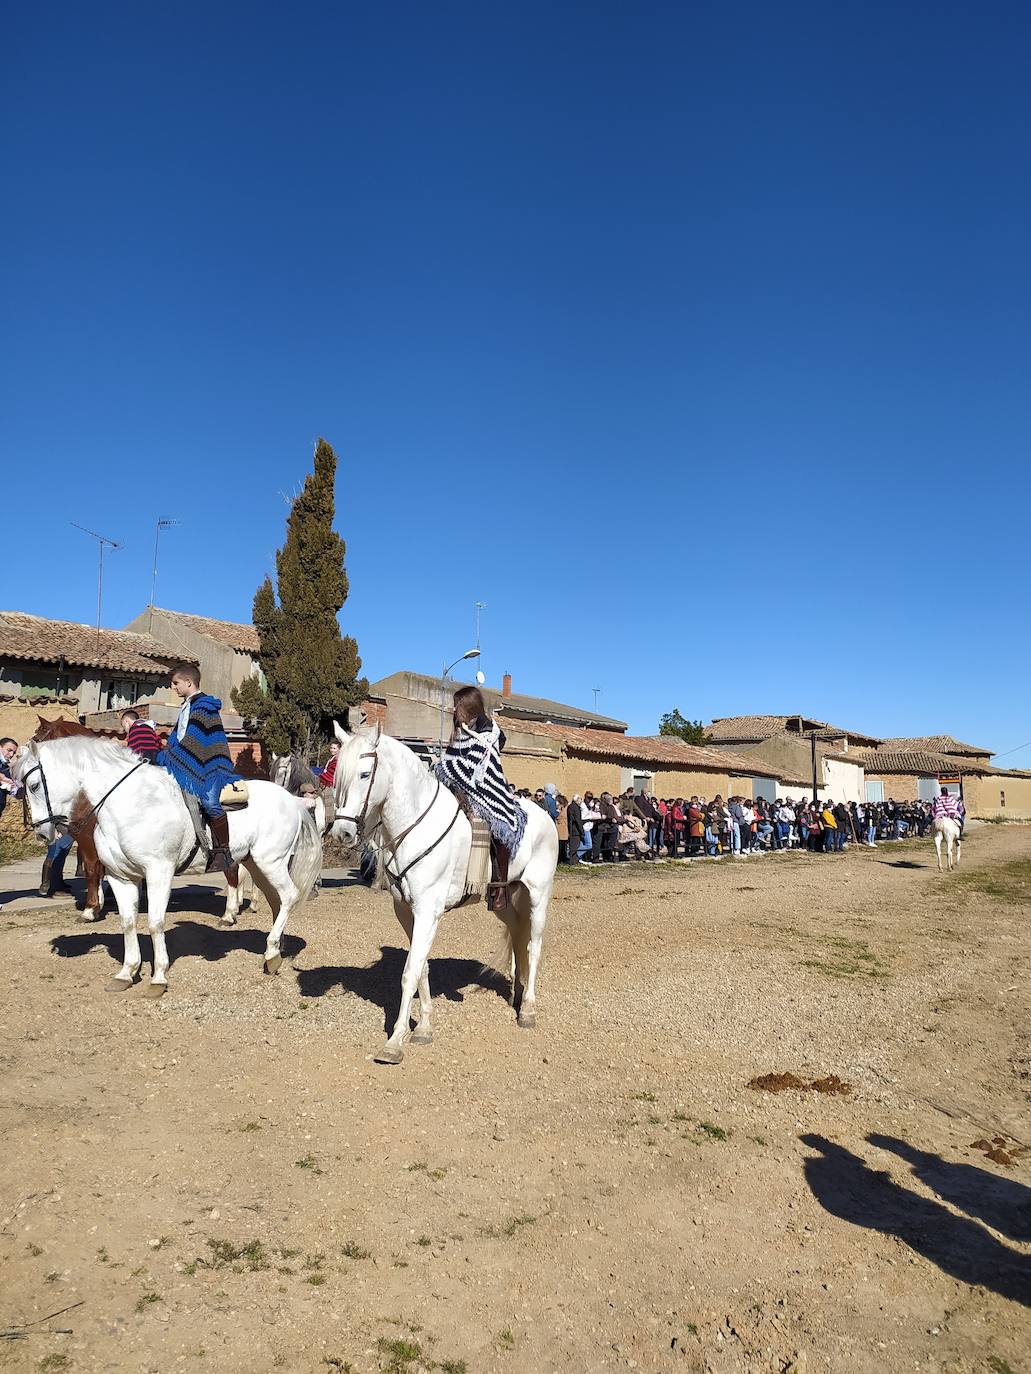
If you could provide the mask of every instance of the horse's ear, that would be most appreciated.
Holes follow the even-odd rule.
[[[334,719],[333,724],[335,738],[340,745],[344,745],[348,741],[349,737],[348,733],[342,728],[338,721]]]

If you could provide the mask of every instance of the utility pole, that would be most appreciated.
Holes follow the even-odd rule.
[[[811,746],[811,762],[813,797],[814,804],[817,799],[818,784],[817,783],[817,763],[816,734],[815,730],[810,734]]]
[[[113,551],[122,548],[121,544],[73,522],[69,522],[75,527],[98,541],[99,547],[98,588],[97,621],[97,647],[99,651],[102,611],[102,596],[104,551],[105,545],[111,547]]]
[[[181,523],[178,519],[170,518],[159,518],[156,522],[154,553],[151,590],[149,602],[148,627],[148,634],[152,628],[153,611],[155,604],[156,584],[158,561],[158,552],[160,532],[164,529],[168,529]]]

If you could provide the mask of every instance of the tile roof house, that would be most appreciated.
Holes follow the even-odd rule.
[[[101,709],[124,707],[163,684],[175,655],[149,634],[106,629],[14,611],[1,611],[0,616],[0,697],[34,700],[45,698],[74,699],[80,714]]]
[[[880,748],[889,751],[927,751],[931,753],[962,757],[979,758],[986,762],[991,758],[993,752],[989,749],[964,743],[949,735],[936,735],[924,737],[898,737],[886,738],[880,741]]]
[[[234,622],[149,606],[127,626],[127,630],[148,635],[160,643],[173,661],[182,659],[198,664],[205,690],[229,705],[232,690],[247,678],[260,673],[258,658],[260,646],[258,633],[252,624]]]
[[[436,676],[401,670],[370,685],[368,699],[363,708],[366,718],[380,720],[388,733],[399,738],[434,740],[438,738],[443,722],[446,735],[450,735],[453,691],[465,684]],[[481,687],[488,712],[501,709],[507,719],[592,727],[601,731],[623,734],[627,727],[625,722],[552,700],[512,692],[511,675],[506,674],[501,688]]]
[[[876,746],[879,742],[877,737],[800,715],[746,715],[715,719],[705,728],[706,738],[714,743],[727,744],[740,744],[757,743],[781,734],[809,737],[813,734],[819,740],[841,742],[846,751],[852,744],[863,746]]]

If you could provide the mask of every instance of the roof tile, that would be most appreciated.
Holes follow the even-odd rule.
[[[15,611],[0,611],[0,656],[18,660],[58,664],[62,660],[71,666],[164,674],[175,660],[169,649],[150,636],[124,631],[93,627],[78,623],[55,620]]]

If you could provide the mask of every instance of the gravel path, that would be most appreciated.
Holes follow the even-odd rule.
[[[1017,860],[1028,860],[1031,829],[981,827],[964,847],[962,875],[937,875],[931,844],[899,844],[841,855],[583,871],[559,876],[546,941],[536,1032],[518,1030],[500,977],[482,966],[497,944],[494,920],[480,907],[447,916],[431,963],[436,1041],[391,1070],[371,1063],[397,1003],[403,941],[387,900],[338,873],[291,925],[293,960],[276,979],[260,974],[267,912],[245,914],[239,930],[218,929],[211,908],[174,913],[170,994],[161,1002],[103,992],[121,954],[116,922],[78,927],[67,910],[0,912],[6,979],[2,1025],[4,1177],[0,1186],[0,1324],[24,1338],[0,1341],[0,1370],[439,1371],[661,1370],[1022,1371],[1031,1341],[1031,1177],[1028,1038],[1031,952]],[[752,1090],[748,1081],[769,1072],[846,1080],[847,1095]],[[987,1158],[997,1136],[1012,1163]]]

